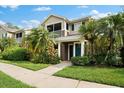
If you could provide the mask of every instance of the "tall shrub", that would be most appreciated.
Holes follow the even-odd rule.
[[[4,52],[3,50],[2,57],[2,59],[7,60],[13,60],[18,61],[29,60],[30,56],[29,51],[28,53],[27,49],[19,47],[9,47],[11,48],[7,48]]]
[[[36,63],[51,63],[55,64],[53,63],[58,63],[59,61],[58,55],[54,52],[56,51],[54,48],[54,41],[51,35],[47,30],[40,26],[40,27],[37,28],[32,30],[31,34],[29,36],[28,35],[26,39],[27,39],[25,43],[26,43],[27,48],[31,51],[33,55],[32,56],[32,61]]]

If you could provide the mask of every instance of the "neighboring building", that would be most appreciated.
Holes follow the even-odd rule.
[[[13,28],[9,28],[8,26],[4,25],[0,25],[0,38],[15,38],[17,42],[17,43],[21,43],[22,37],[24,33],[24,31],[19,29]]]
[[[50,15],[41,25],[46,28],[49,32],[53,32],[59,35],[55,38],[55,40],[57,43],[58,52],[59,58],[60,56],[62,60],[70,60],[71,57],[78,56],[83,56],[85,51],[84,45],[85,47],[86,42],[85,40],[81,40],[80,37],[81,37],[79,33],[78,32],[79,28],[81,24],[85,24],[86,20],[89,20],[90,17],[83,18],[75,20],[73,20],[71,21],[66,18],[59,16],[54,15]]]

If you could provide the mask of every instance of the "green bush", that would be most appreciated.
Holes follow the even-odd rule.
[[[121,58],[119,57],[114,53],[113,54],[109,54],[106,61],[105,62],[106,65],[111,66],[116,66],[121,65]]]
[[[89,58],[86,56],[82,56],[84,57],[76,56],[78,57],[73,57],[72,56],[71,61],[73,65],[77,65],[81,66],[86,65],[89,63]]]
[[[105,64],[109,66],[113,66],[116,65],[117,60],[116,57],[117,56],[111,55],[110,54],[105,62]]]
[[[122,66],[124,66],[124,48],[123,46],[120,50],[120,54],[121,60],[122,64],[121,62]]]
[[[14,46],[18,46],[18,45],[15,39],[11,38],[4,38],[0,39],[0,52],[2,52],[7,48]]]
[[[2,59],[7,60],[13,60],[18,61],[29,60],[30,59],[30,55],[28,51],[26,51],[28,50],[20,47],[9,47],[11,48],[7,48],[7,49],[3,51],[2,55]]]
[[[57,55],[51,56],[47,54],[49,53],[46,52],[44,53],[35,55],[32,60],[33,63],[38,63],[51,64],[56,64],[60,63],[60,59]]]
[[[94,55],[94,58],[97,65],[101,65],[105,63],[104,62],[106,55],[104,54],[97,54],[99,55]]]

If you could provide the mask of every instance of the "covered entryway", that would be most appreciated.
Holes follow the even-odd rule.
[[[83,56],[84,54],[84,42],[80,42],[74,41],[76,42],[64,42],[58,43],[58,53],[62,61],[66,61],[71,59],[71,57],[79,56]]]
[[[80,35],[74,35],[76,36],[73,36],[59,37],[54,40],[57,42],[58,46],[58,55],[61,59],[62,61],[66,61],[71,59],[71,57],[79,56],[83,56],[84,54],[84,46],[85,42],[84,44],[85,40],[80,40]]]

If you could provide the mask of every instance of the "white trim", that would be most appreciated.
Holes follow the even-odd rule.
[[[71,42],[72,40],[72,42],[76,41],[80,41],[80,35],[75,35],[73,36],[68,36],[55,38],[55,41],[58,42]]]
[[[84,41],[81,41],[81,56],[85,55],[84,54]]]
[[[67,30],[66,27],[66,22],[64,20],[63,25],[63,30],[67,31],[65,30]]]
[[[81,42],[74,42],[74,45],[73,52],[74,50],[73,54],[75,58],[76,49],[75,48],[76,44],[81,44]],[[81,54],[82,54],[82,46],[81,48]],[[82,56],[82,55],[81,55],[81,56]]]
[[[58,56],[61,57],[61,42],[58,42]]]
[[[68,45],[68,61],[69,59],[70,54],[69,51],[70,53],[69,48],[69,43]]]
[[[75,57],[75,41],[73,44],[73,57]]]
[[[64,24],[63,23],[63,21],[59,21],[57,22],[49,23],[45,24],[47,28],[48,24],[49,25],[60,23]]]

